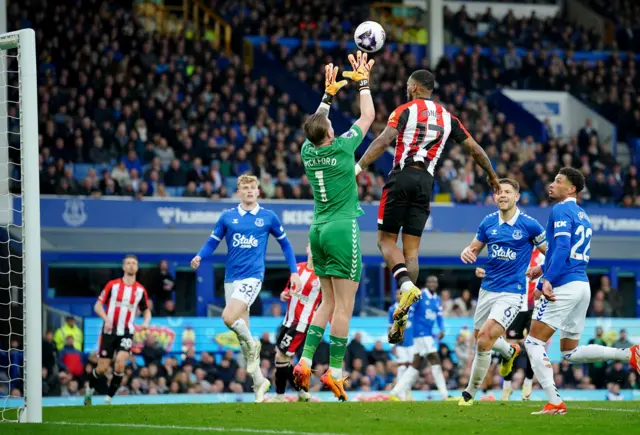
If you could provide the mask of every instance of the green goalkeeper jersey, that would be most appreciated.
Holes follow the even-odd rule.
[[[365,214],[359,205],[358,190],[354,167],[355,163],[354,154],[363,139],[363,132],[357,125],[353,125],[346,133],[334,139],[330,145],[317,147],[307,140],[303,144],[301,154],[306,174],[313,189],[314,201],[314,208],[313,225],[343,219],[353,219]]]

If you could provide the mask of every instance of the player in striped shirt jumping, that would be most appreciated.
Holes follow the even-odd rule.
[[[307,262],[297,263],[298,272],[302,285],[302,292],[292,293],[289,284],[281,294],[281,301],[288,301],[286,313],[276,339],[276,353],[275,362],[276,370],[275,379],[277,396],[272,401],[277,402],[285,402],[284,395],[288,381],[298,391],[298,401],[308,402],[311,397],[310,393],[296,387],[294,382],[292,360],[300,347],[304,342],[315,312],[322,299],[320,280],[315,274],[310,246],[307,246]]]
[[[122,268],[124,273],[123,277],[108,282],[101,293],[94,307],[94,311],[104,322],[101,334],[97,366],[88,377],[89,385],[86,389],[84,405],[92,405],[92,397],[96,386],[103,378],[115,356],[114,371],[105,400],[105,404],[110,404],[113,397],[121,384],[125,369],[126,363],[130,356],[133,342],[134,326],[134,321],[138,308],[142,312],[144,320],[142,326],[143,330],[148,327],[152,317],[148,302],[148,296],[144,287],[136,281],[136,275],[138,271],[138,261],[136,255],[128,255],[124,258]]]

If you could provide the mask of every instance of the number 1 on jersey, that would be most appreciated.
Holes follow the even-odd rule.
[[[318,181],[320,189],[321,199],[319,199],[323,202],[328,202],[328,197],[327,199],[325,184],[323,176],[323,171],[315,171],[315,175]]]

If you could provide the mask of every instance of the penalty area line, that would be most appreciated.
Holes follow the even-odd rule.
[[[272,434],[295,435],[344,435],[346,434],[319,432],[306,432],[287,430],[254,429],[246,428],[222,427],[194,426],[162,425],[140,424],[108,423],[69,422],[63,421],[57,421],[55,422],[46,422],[43,424],[50,425],[73,426],[110,427],[115,428],[119,427],[126,428],[154,429],[165,430],[177,430],[207,432],[239,432],[257,434]]]

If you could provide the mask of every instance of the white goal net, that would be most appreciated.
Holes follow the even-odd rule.
[[[42,365],[41,348],[42,344],[40,246],[38,121],[35,37],[33,30],[28,29],[0,35],[0,411],[1,421],[42,422]]]

